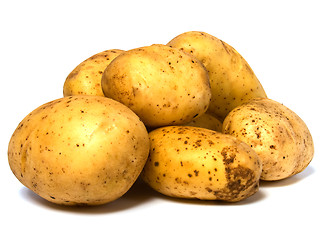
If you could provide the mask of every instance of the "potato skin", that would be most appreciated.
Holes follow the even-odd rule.
[[[112,50],[107,50],[96,54],[87,59],[78,65],[67,77],[64,83],[63,89],[63,93],[64,97],[68,96],[79,95],[87,95],[104,96],[101,85],[101,78],[103,73],[105,69],[110,63],[114,58],[123,52],[123,50],[115,49],[110,49]]]
[[[210,100],[210,87],[207,72],[203,65],[195,58],[179,50],[160,44],[133,49],[125,52],[117,57],[105,70],[102,77],[102,86],[105,96],[112,98],[124,104],[133,110],[142,120],[147,127],[158,127],[168,125],[176,125],[188,123],[194,118],[202,114],[207,110]]]
[[[149,133],[150,143],[150,154],[147,162],[141,174],[142,179],[150,186],[157,191],[165,195],[173,197],[182,198],[208,200],[221,200],[230,202],[234,202],[242,200],[252,195],[258,191],[259,178],[261,173],[261,163],[259,158],[255,152],[246,144],[231,136],[206,129],[189,126],[170,126],[157,129]]]
[[[40,106],[23,119],[11,137],[8,148],[8,160],[12,171],[19,181],[44,199],[58,204],[71,205],[97,205],[113,201],[121,196],[129,189],[141,172],[148,156],[149,146],[148,134],[144,125],[132,111],[123,105],[111,99],[97,96],[83,96],[74,96],[58,99]]]
[[[222,130],[222,122],[217,119],[216,117],[211,114],[207,112],[200,116],[199,116],[191,121],[190,123],[186,124],[186,126],[191,126],[203,128],[209,129],[214,131],[221,132]]]
[[[249,99],[261,97],[262,98],[267,97],[265,91],[249,65],[246,61],[233,47],[221,40],[205,32],[191,31],[180,34],[170,41],[167,45],[174,48],[178,48],[193,55],[203,63],[208,72],[212,93],[211,100],[208,111],[217,116],[222,122],[225,117],[232,109],[249,100]]]
[[[245,103],[232,111],[225,119],[223,125],[223,133],[230,134],[250,145],[257,153],[260,157],[263,163],[263,169],[261,177],[262,180],[271,181],[285,179],[304,170],[311,161],[314,154],[314,149],[313,140],[309,130],[301,118],[291,110],[282,104],[270,99],[254,99]]]

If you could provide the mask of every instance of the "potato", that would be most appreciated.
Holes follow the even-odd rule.
[[[132,111],[120,103],[104,97],[83,95],[81,96],[73,96],[55,100],[39,107],[26,116],[18,126],[13,134],[8,147],[8,159],[12,171],[19,181],[44,199],[58,204],[71,205],[98,205],[113,201],[123,195],[131,186],[140,174],[147,159],[149,150],[149,143],[148,134],[144,125]]]
[[[170,41],[167,45],[174,48],[178,48],[193,55],[202,62],[208,71],[212,95],[210,104],[208,110],[218,117],[222,121],[231,110],[249,99],[260,97],[266,97],[266,94],[262,86],[249,65],[241,55],[231,46],[219,39],[211,35],[204,32],[191,31],[179,35]]]
[[[157,129],[149,133],[150,143],[150,154],[147,162],[141,174],[142,179],[150,186],[157,191],[163,194],[171,197],[210,200],[221,200],[231,202],[239,201],[253,195],[258,189],[262,166],[259,158],[255,152],[246,144],[231,136],[206,129],[189,126],[170,126]]]
[[[104,72],[102,78],[102,86],[105,96],[112,98],[124,104],[133,110],[142,120],[147,127],[158,127],[168,125],[178,125],[187,123],[193,120],[197,116],[202,114],[207,110],[210,100],[211,92],[207,72],[203,65],[195,58],[179,50],[160,44],[138,48],[127,51],[117,57],[108,66]]]
[[[101,85],[101,78],[104,71],[108,64],[118,55],[123,52],[123,50],[115,49],[110,49],[112,50],[107,50],[96,54],[87,59],[78,65],[67,77],[64,84],[63,89],[63,96],[82,95],[89,95],[104,96]]]
[[[278,180],[287,178],[304,170],[312,160],[314,152],[313,140],[309,130],[301,118],[295,113],[284,105],[270,99],[254,99],[245,103],[232,111],[225,119],[223,125],[223,133],[230,134],[250,145],[257,153],[261,159],[263,164],[263,170],[260,179],[269,181]]]
[[[222,131],[222,122],[220,121],[214,116],[208,113],[204,113],[203,115],[199,116],[186,125],[188,126],[192,126],[197,127],[204,128],[220,132]]]

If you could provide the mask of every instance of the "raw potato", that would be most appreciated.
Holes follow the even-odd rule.
[[[190,126],[191,126],[203,128],[209,129],[214,131],[221,132],[222,130],[222,122],[220,121],[215,117],[208,113],[204,113],[204,114],[193,120],[189,123],[185,125]]]
[[[106,69],[102,77],[102,86],[105,96],[112,98],[124,104],[133,110],[142,120],[147,127],[158,127],[168,125],[178,125],[187,123],[193,120],[197,116],[202,114],[207,110],[210,100],[211,95],[209,81],[206,69],[197,59],[177,49],[174,49],[164,45],[156,44],[155,45],[129,50],[118,56]]]
[[[212,95],[210,104],[208,110],[218,117],[222,121],[231,110],[250,99],[260,97],[266,97],[266,94],[262,86],[249,65],[241,55],[231,46],[219,39],[209,34],[203,32],[191,31],[179,35],[170,41],[167,45],[176,48],[178,48],[193,55],[201,61],[208,71]]]
[[[287,178],[304,170],[312,160],[314,152],[313,140],[308,128],[301,118],[285,106],[277,102],[270,99],[255,99],[238,107],[231,112],[224,121],[223,126],[223,133],[230,134],[247,143],[255,150],[260,157],[263,163],[263,171],[260,179],[270,181],[283,179]]]
[[[89,95],[104,96],[101,85],[101,81],[102,75],[105,69],[114,58],[123,52],[123,50],[111,49],[112,50],[107,50],[96,54],[87,59],[78,65],[68,76],[65,81],[63,89],[63,96],[82,95]]]
[[[262,166],[259,158],[255,152],[246,144],[231,136],[222,134],[211,130],[189,126],[170,126],[157,129],[149,133],[150,143],[150,153],[149,158],[141,174],[142,179],[155,190],[168,196],[182,198],[190,198],[206,200],[222,200],[232,202],[240,201],[254,194],[259,188],[259,182]]]
[[[97,205],[110,202],[120,197],[130,188],[141,172],[148,157],[149,147],[148,134],[144,125],[134,113],[124,105],[108,98],[96,96],[72,96],[55,100],[40,106],[23,119],[13,134],[9,144],[8,153],[9,163],[12,171],[21,183],[45,199],[58,204],[71,205]]]

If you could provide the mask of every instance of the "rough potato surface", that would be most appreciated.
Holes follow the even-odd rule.
[[[168,196],[181,198],[209,200],[220,200],[234,202],[244,199],[252,195],[258,191],[259,178],[261,173],[261,163],[259,158],[255,152],[246,144],[231,136],[206,129],[189,126],[170,126],[157,129],[149,133],[150,143],[150,154],[147,162],[141,175],[143,180],[154,189],[159,192]]]
[[[8,147],[8,158],[11,169],[20,182],[37,194],[51,202],[68,205],[97,205],[112,201],[123,195],[131,186],[139,175],[147,159],[149,148],[148,134],[144,125],[134,113],[125,106],[111,99],[95,96],[72,96],[55,100],[45,104],[36,109],[23,119],[13,134]]]
[[[226,118],[223,124],[223,133],[230,134],[250,145],[257,153],[260,157],[263,163],[263,169],[261,179],[270,181],[284,179],[303,171],[312,160],[314,151],[313,140],[309,130],[301,118],[295,113],[284,105],[270,99],[253,99],[247,103],[243,104],[232,111]]]

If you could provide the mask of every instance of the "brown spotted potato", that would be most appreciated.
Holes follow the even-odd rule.
[[[129,108],[111,99],[97,96],[72,96],[55,100],[40,106],[23,119],[16,129],[11,138],[8,149],[8,157],[11,170],[20,182],[43,198],[58,204],[71,205],[97,205],[113,201],[123,195],[132,185],[139,175],[147,159],[149,150],[149,143],[148,134],[143,123],[139,119]]]
[[[149,133],[150,143],[150,154],[141,176],[144,181],[155,190],[170,197],[210,200],[221,200],[230,202],[234,202],[242,200],[252,195],[258,191],[259,185],[259,180],[262,168],[261,161],[255,152],[247,144],[242,142],[234,137],[206,129],[189,126],[169,126],[156,129]]]
[[[225,42],[205,32],[194,31],[190,31],[181,34],[172,39],[167,45],[184,51],[191,54],[201,61],[207,69],[211,87],[211,101],[209,105],[208,111],[217,116],[222,121],[231,110],[250,99],[260,97],[266,97],[266,94],[260,82],[257,78],[250,66],[242,56],[231,46]]]
[[[153,128],[168,125],[176,125],[185,124],[191,121],[196,117],[203,114],[207,110],[210,100],[211,95],[209,81],[207,72],[203,65],[194,57],[179,50],[160,44],[137,48],[124,52],[114,59],[107,67],[102,76],[102,86],[105,96],[112,98],[124,104],[133,110],[142,120],[146,126]]]
[[[263,166],[263,170],[260,179],[270,181],[279,180],[287,178],[304,170],[312,160],[314,152],[313,140],[309,130],[303,120],[294,112],[282,104],[270,99],[254,99],[234,109],[225,119],[223,125],[223,132],[232,135],[245,142],[252,147],[262,160]]]
[[[123,52],[123,50],[115,49],[110,49],[112,50],[107,50],[96,54],[85,60],[76,67],[67,77],[64,83],[63,90],[63,96],[84,95],[89,95],[104,96],[101,85],[101,81],[102,75],[105,69],[110,63],[114,58]]]

